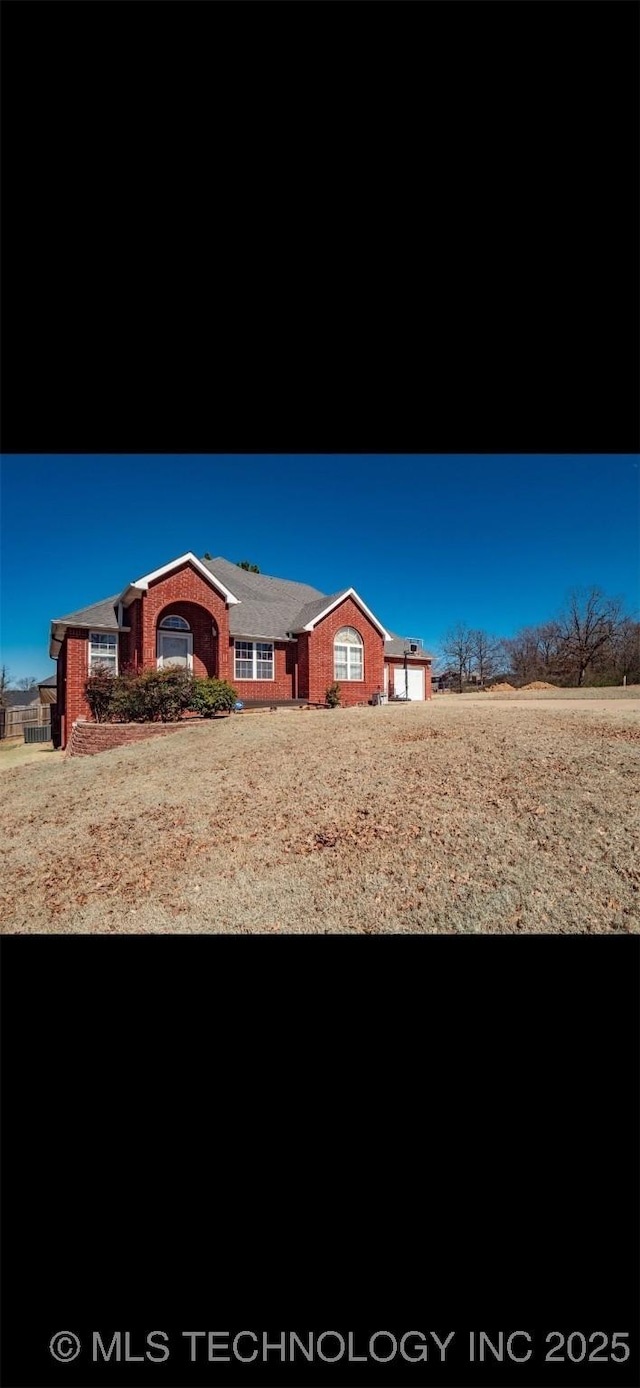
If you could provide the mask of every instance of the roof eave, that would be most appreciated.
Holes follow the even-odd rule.
[[[270,642],[292,643],[297,640],[296,635],[266,635],[263,633],[254,633],[244,632],[236,632],[231,634],[233,640],[261,641]]]
[[[51,624],[49,650],[50,658],[57,659],[60,649],[65,638],[66,631],[70,628],[76,628],[89,631],[112,631],[129,633],[131,628],[127,626],[118,627],[117,622],[110,624],[72,620],[67,621],[60,619],[54,619]],[[55,651],[54,646],[58,647]]]
[[[403,660],[406,653],[407,661],[416,660],[425,660],[432,661],[434,657],[432,654],[425,651],[419,651],[415,653],[407,652],[387,651],[384,658]]]
[[[129,606],[136,598],[141,596],[145,589],[134,583],[129,583],[119,596],[117,600],[120,605],[121,602],[123,606]]]
[[[351,597],[382,635],[384,640],[392,639],[387,631],[359,596],[355,589],[351,588],[343,592],[309,622],[298,630],[310,632],[330,613],[349,597]]]
[[[229,606],[239,604],[240,601],[215,574],[212,570],[191,552],[187,553],[127,585],[120,599],[124,603],[126,594],[131,594],[130,601],[135,597],[148,590],[149,584],[161,578],[175,569],[185,564],[190,564],[215,588],[224,596],[226,602]]]

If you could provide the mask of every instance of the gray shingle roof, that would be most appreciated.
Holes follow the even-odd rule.
[[[405,638],[398,636],[393,633],[389,633],[392,639],[385,643],[385,655],[400,656],[404,658],[405,648]],[[431,654],[420,645],[414,656],[409,658],[418,659],[432,659]]]
[[[87,626],[94,624],[98,626],[109,626],[117,629],[117,615],[115,609],[119,599],[119,593],[111,597],[86,607],[64,617],[54,619],[54,624],[58,622],[70,625]]]
[[[328,596],[310,585],[263,574],[254,574],[221,557],[201,561],[239,601],[229,608],[229,628],[232,636],[284,640],[288,633],[300,631],[328,605],[344,596],[350,589],[345,589]],[[116,595],[54,620],[62,624],[91,627],[93,625],[117,629],[116,609],[120,594]],[[404,656],[404,639],[392,633],[392,640],[385,643],[385,654]],[[430,658],[429,653],[420,648],[417,657]]]
[[[57,672],[45,679],[38,682],[38,688],[49,687],[57,687]]]
[[[299,611],[294,625],[290,630],[297,631],[302,630],[306,624],[310,622],[332,603],[337,601],[348,593],[350,589],[345,589],[329,596],[324,595],[308,603]]]
[[[330,600],[313,586],[290,580],[285,580],[262,574],[251,573],[219,556],[210,561],[201,561],[240,601],[229,609],[229,627],[231,635],[272,639],[284,639],[299,623],[299,615],[305,607],[315,603],[319,612]]]
[[[36,687],[26,691],[9,689],[5,691],[5,703],[7,707],[14,708],[26,708],[39,702],[39,695],[38,688]]]

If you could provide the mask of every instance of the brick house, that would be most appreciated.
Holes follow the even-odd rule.
[[[59,745],[66,746],[74,721],[91,716],[84,695],[84,684],[92,668],[104,663],[114,671],[180,664],[198,676],[214,676],[231,682],[244,702],[302,701],[323,704],[328,684],[339,681],[343,705],[369,702],[378,689],[392,697],[408,693],[410,700],[431,698],[431,656],[417,643],[406,652],[403,639],[390,633],[351,587],[329,596],[306,584],[248,572],[223,558],[205,560],[188,553],[127,585],[121,592],[51,623],[50,655],[57,660],[56,726]]]

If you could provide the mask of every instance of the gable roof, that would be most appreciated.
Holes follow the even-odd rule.
[[[349,593],[348,588],[329,596],[322,595],[304,606],[297,615],[296,630],[301,630],[312,625],[329,606],[335,605]]]
[[[272,640],[287,640],[294,633],[312,629],[317,622],[347,597],[351,596],[382,634],[387,652],[391,654],[404,654],[403,639],[387,632],[352,587],[327,596],[313,586],[295,581],[247,571],[221,556],[210,560],[200,560],[189,553],[127,586],[121,593],[52,621],[50,655],[57,656],[67,626],[118,630],[117,610],[119,602],[127,595],[131,598],[147,588],[148,584],[180,564],[189,562],[226,595],[229,608],[229,628],[231,636]]]
[[[134,581],[125,588],[120,596],[123,600],[127,598],[133,599],[142,591],[147,591],[150,583],[155,581],[179,567],[188,563],[208,581],[210,585],[221,591],[228,605],[236,604],[239,600],[231,590],[226,586],[205,561],[201,560],[190,551]]]
[[[305,615],[306,619],[300,621],[301,614],[299,614],[297,623],[293,630],[303,630],[312,631],[315,625],[340,604],[345,598],[350,597],[360,608],[377,628],[386,642],[389,634],[352,587],[324,599],[321,604],[309,604],[309,610]]]

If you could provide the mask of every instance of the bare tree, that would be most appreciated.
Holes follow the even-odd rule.
[[[565,607],[558,620],[559,647],[558,652],[561,664],[565,671],[579,688],[583,684],[585,673],[594,659],[608,643],[612,643],[622,621],[621,602],[617,599],[608,597],[596,586],[586,589],[574,589],[569,593]]]
[[[491,678],[495,672],[497,651],[498,644],[495,638],[480,629],[474,629],[470,634],[471,659],[475,664],[480,687],[484,687],[486,680]]]
[[[445,636],[442,643],[443,654],[456,670],[459,686],[459,691],[462,692],[464,678],[471,656],[472,634],[469,628],[460,621],[456,626],[450,629]]]
[[[630,617],[625,617],[620,623],[614,635],[612,646],[613,664],[613,671],[619,678],[624,679],[632,683],[640,682],[640,623]]]
[[[27,677],[22,677],[17,680],[17,688],[24,691],[29,691],[37,688],[37,678],[34,676],[29,676]]]
[[[599,587],[569,591],[564,608],[559,617],[521,628],[512,637],[496,637],[480,629],[471,629],[461,620],[442,638],[435,665],[441,674],[449,673],[462,693],[464,681],[475,672],[481,685],[495,678],[498,672],[521,686],[537,678],[581,686],[585,682],[600,684],[640,681],[640,625],[636,614],[624,613],[620,599],[606,595]]]
[[[538,672],[539,662],[539,650],[537,629],[531,627],[524,627],[512,637],[503,640],[500,644],[503,661],[507,666],[508,671],[518,683],[524,684],[535,678]]]
[[[558,661],[560,634],[557,622],[552,620],[541,624],[535,628],[539,655],[539,673],[546,678],[558,671]]]
[[[0,666],[0,707],[4,707],[6,702],[6,693],[12,683],[12,678],[10,673],[5,665]]]

